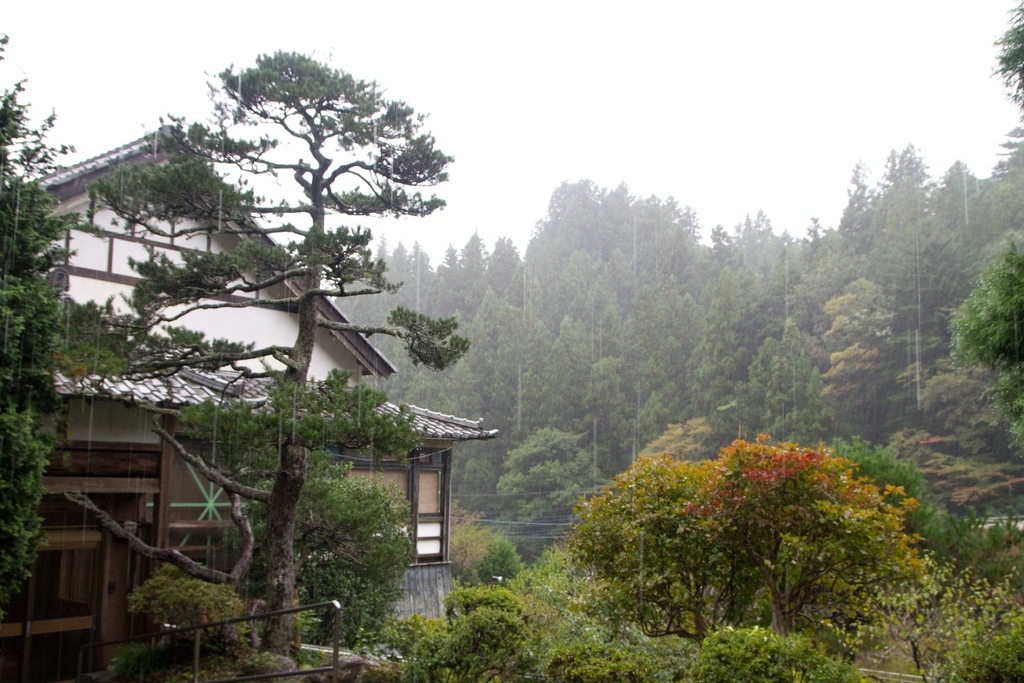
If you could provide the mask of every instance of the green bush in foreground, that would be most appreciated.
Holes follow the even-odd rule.
[[[951,673],[950,680],[955,683],[1024,683],[1024,614],[1017,614],[1013,618],[1009,628],[994,632],[990,628],[979,627],[963,641],[963,645],[950,657]]]
[[[294,668],[294,663],[288,658],[268,652],[261,652],[250,649],[239,648],[230,652],[204,656],[201,660],[198,675],[198,681],[219,680],[247,676],[289,672]],[[194,680],[190,661],[179,664],[167,672],[166,677],[155,679],[164,683],[190,683]],[[279,678],[275,680],[302,680],[294,678]]]
[[[755,627],[747,629],[726,629],[718,631],[707,637],[690,673],[689,683],[734,683],[738,681],[757,681],[761,683],[856,683],[863,679],[849,665],[818,650],[808,638],[798,635],[780,636],[767,629]]]
[[[244,615],[244,605],[233,587],[225,584],[215,584],[191,577],[172,565],[165,564],[146,581],[132,591],[128,598],[128,610],[135,613],[149,613],[156,621],[177,626],[184,626],[225,620]]]
[[[561,683],[640,683],[650,680],[652,663],[644,653],[605,643],[578,642],[555,649],[548,670],[549,680]]]
[[[159,648],[142,642],[130,642],[123,644],[118,648],[116,656],[111,660],[111,667],[116,677],[120,680],[140,680],[152,673],[165,668],[168,664],[168,658],[165,652]]]
[[[521,649],[526,632],[522,600],[503,587],[461,587],[448,595],[445,601],[447,619],[442,624],[426,622],[413,648],[413,652],[403,669],[403,680],[407,683],[475,683],[495,680],[515,680],[520,667]]]
[[[172,565],[165,564],[128,596],[128,611],[135,613],[149,614],[156,622],[181,627],[223,621],[245,615],[244,604],[232,585],[214,584],[190,576]],[[237,645],[244,640],[250,629],[244,624],[224,627],[216,634],[206,630],[201,634],[204,647],[213,646],[217,647]],[[178,644],[182,639],[191,643],[193,636],[190,632],[172,637],[172,642]]]

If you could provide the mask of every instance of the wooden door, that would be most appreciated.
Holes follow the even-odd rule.
[[[100,587],[100,531],[93,529],[51,530],[46,533],[47,541],[40,549],[30,578],[21,594],[9,605],[0,628],[0,683],[27,683],[69,681],[75,678],[79,648],[88,643],[95,623]]]

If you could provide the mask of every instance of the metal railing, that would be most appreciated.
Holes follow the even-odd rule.
[[[332,666],[324,667],[208,681],[203,683],[229,683],[291,677],[331,672],[331,683],[339,683],[339,635],[341,612],[341,606],[338,600],[320,603],[260,614],[201,624],[177,627],[116,640],[84,645],[79,651],[76,681],[82,683],[86,653],[98,648],[130,642],[145,640],[152,640],[170,635],[194,633],[192,673],[192,683],[199,683],[198,677],[201,642],[201,635],[204,630],[238,623],[258,621],[272,617],[319,609],[332,608],[334,612],[332,654]]]
[[[926,680],[923,676],[915,674],[908,674],[864,668],[860,668],[859,671],[863,674],[867,675],[870,679],[887,683],[921,683]]]

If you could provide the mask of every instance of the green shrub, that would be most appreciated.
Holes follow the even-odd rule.
[[[224,653],[207,654],[201,658],[198,674],[198,680],[202,681],[234,678],[243,676],[285,672],[295,668],[294,663],[286,657],[250,649],[245,649]],[[190,659],[167,672],[163,683],[192,683],[192,664]],[[278,680],[302,680],[297,678],[279,678]]]
[[[990,629],[978,627],[950,657],[951,673],[950,680],[956,683],[1024,683],[1024,614],[1017,614],[1012,620],[1008,628],[995,632]]]
[[[274,653],[251,651],[237,660],[237,676],[252,676],[286,672],[295,670],[295,663],[286,657]]]
[[[446,631],[447,625],[443,619],[427,619],[417,614],[405,619],[391,618],[386,621],[380,631],[375,634],[373,639],[359,643],[360,649],[371,652],[380,657],[392,659],[407,659],[412,657],[420,643],[425,639]]]
[[[121,680],[138,680],[153,672],[163,669],[168,663],[168,658],[162,649],[143,642],[128,642],[118,647],[116,656],[111,660],[111,667],[116,677]]]
[[[404,574],[412,555],[412,542],[408,534],[409,509],[407,500],[397,489],[381,486],[369,479],[343,475],[344,470],[335,464],[324,464],[316,479],[311,477],[301,502],[298,553],[301,560],[297,581],[302,603],[309,604],[338,600],[344,607],[339,627],[339,636],[344,646],[353,647],[360,638],[371,639],[393,612],[395,604],[402,595]],[[303,641],[329,646],[333,639],[333,611],[324,610],[305,622],[302,629]]]
[[[137,613],[149,613],[158,622],[182,626],[220,621],[244,615],[244,604],[232,586],[220,584],[214,584],[191,577],[172,565],[165,564],[145,582],[132,591],[128,598],[128,610]]]
[[[155,621],[180,627],[226,620],[244,615],[244,604],[233,587],[221,584],[214,584],[191,577],[172,565],[165,564],[146,581],[132,591],[128,598],[128,610],[135,613],[149,613]],[[203,639],[207,644],[235,644],[244,639],[246,628],[244,624],[238,624],[222,630],[218,638],[204,632]],[[191,633],[181,636],[191,640]]]
[[[459,588],[449,593],[445,600],[446,615],[449,620],[468,615],[478,609],[486,607],[520,616],[523,612],[523,604],[521,599],[513,593],[505,588],[494,586],[473,586]]]
[[[733,683],[737,681],[757,681],[761,683],[852,683],[863,680],[850,666],[821,652],[805,637],[797,635],[780,636],[769,630],[755,627],[747,629],[724,629],[707,637],[690,673],[690,683]]]
[[[515,577],[523,568],[523,564],[517,552],[514,544],[508,539],[504,537],[497,537],[488,548],[486,553],[476,568],[477,577],[481,583],[488,583],[493,580],[506,581]]]
[[[401,665],[395,662],[382,662],[377,666],[368,668],[363,674],[360,683],[400,683],[402,680],[402,669]]]
[[[431,683],[477,683],[495,679],[506,680],[515,670],[520,648],[524,638],[525,626],[521,616],[489,607],[480,607],[466,616],[458,618],[448,624],[448,630],[429,633],[418,643],[413,656],[404,667],[403,680],[411,683],[427,681]]]
[[[651,663],[644,653],[632,649],[601,643],[578,642],[554,649],[547,671],[549,679],[556,683],[640,683],[651,679]]]
[[[403,670],[403,680],[409,682],[478,683],[495,679],[514,680],[520,662],[522,645],[526,635],[522,600],[503,587],[460,587],[446,598],[447,620],[440,629],[427,629],[413,649],[413,653]]]

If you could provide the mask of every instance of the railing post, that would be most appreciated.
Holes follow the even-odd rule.
[[[339,683],[339,654],[341,606],[339,601],[333,601],[334,613],[333,638],[333,653],[332,676],[332,683]]]
[[[337,600],[333,600],[254,616],[246,616],[220,621],[181,627],[173,627],[156,632],[141,634],[123,639],[83,645],[79,650],[77,682],[80,683],[86,668],[87,654],[98,648],[146,639],[152,642],[160,638],[173,637],[180,634],[184,638],[189,631],[194,632],[192,683],[199,683],[199,666],[202,633],[205,629],[238,623],[255,621],[283,614],[288,614],[313,610],[321,610],[329,607],[335,610],[333,641],[333,662],[331,667],[324,667],[303,671],[298,671],[244,677],[240,679],[226,679],[220,683],[238,680],[252,680],[264,678],[280,678],[318,673],[332,672],[332,683],[340,683],[340,633],[341,605]]]
[[[192,683],[198,683],[198,675],[200,655],[200,642],[202,629],[198,627],[195,631],[194,642],[193,665]]]

